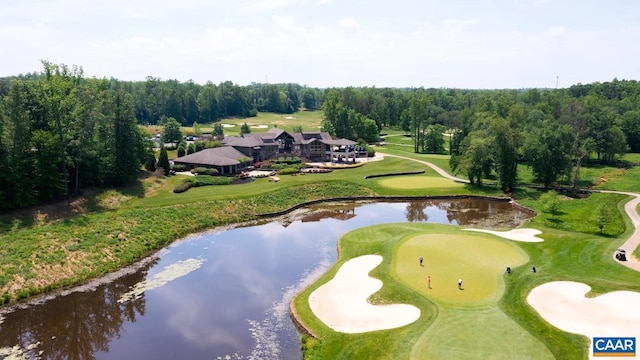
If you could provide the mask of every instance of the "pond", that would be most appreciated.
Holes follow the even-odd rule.
[[[251,226],[214,230],[193,235],[176,242],[139,264],[96,282],[55,296],[51,295],[10,312],[6,308],[0,320],[0,358],[39,359],[301,359],[299,336],[288,314],[288,306],[294,295],[323,274],[336,260],[336,243],[341,235],[353,229],[375,224],[394,222],[429,222],[487,228],[513,228],[529,218],[530,214],[512,203],[479,199],[443,199],[400,202],[346,202],[325,204],[301,209],[280,218]]]

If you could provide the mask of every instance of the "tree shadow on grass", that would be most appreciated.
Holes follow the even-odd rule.
[[[109,205],[105,205],[104,193],[108,191],[115,192],[112,198],[117,198],[119,197],[124,199],[134,197],[142,198],[145,194],[144,180],[152,175],[147,175],[139,178],[134,182],[126,186],[118,188],[90,188],[84,189],[79,193],[71,196],[67,199],[46,203],[24,208],[12,210],[0,215],[0,234],[5,234],[10,232],[39,226],[43,226],[58,221],[68,221],[77,217],[91,213],[113,209]]]

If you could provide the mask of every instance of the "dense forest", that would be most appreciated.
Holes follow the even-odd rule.
[[[327,89],[323,106],[325,118],[324,129],[340,137],[360,138],[370,142],[377,140],[376,130],[387,128],[402,129],[413,137],[415,153],[449,153],[451,168],[467,177],[473,183],[481,183],[483,179],[495,177],[504,191],[514,187],[517,177],[517,164],[529,165],[538,181],[547,188],[560,179],[575,187],[582,164],[593,156],[599,162],[613,164],[628,151],[640,153],[640,84],[636,81],[620,81],[615,78],[612,82],[574,85],[567,89],[479,90],[439,89],[393,89],[359,88]],[[451,135],[450,147],[446,150],[443,134]]]
[[[637,81],[615,80],[611,82],[575,85],[565,89],[482,90],[407,88],[342,88],[320,89],[293,84],[254,84],[242,86],[229,82],[200,84],[152,78],[137,82],[85,77],[81,68],[43,62],[43,72],[0,78],[0,194],[0,210],[17,208],[66,197],[84,188],[98,186],[118,186],[132,181],[153,153],[152,145],[137,125],[176,123],[187,126],[215,122],[230,116],[248,117],[263,112],[290,113],[303,109],[324,109],[324,130],[339,137],[376,143],[383,128],[402,129],[414,139],[414,151],[425,153],[450,153],[452,168],[477,183],[493,175],[505,191],[515,186],[517,164],[527,163],[542,185],[549,186],[561,177],[574,185],[582,165],[593,153],[598,161],[614,163],[626,151],[640,152],[640,85]],[[446,150],[443,134],[451,135],[450,147]]]

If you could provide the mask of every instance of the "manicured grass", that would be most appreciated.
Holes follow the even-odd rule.
[[[560,331],[542,320],[526,302],[526,295],[537,285],[556,280],[572,280],[586,283],[593,288],[593,295],[622,289],[640,291],[637,273],[615,263],[610,256],[622,240],[562,231],[538,226],[545,241],[541,243],[519,243],[484,234],[472,235],[452,226],[429,224],[385,224],[358,229],[344,235],[339,242],[340,257],[335,266],[294,300],[295,309],[303,321],[318,337],[304,354],[308,360],[334,356],[376,354],[377,359],[436,358],[511,359],[520,357],[537,358],[577,359],[587,357],[589,339]],[[333,277],[340,265],[349,259],[366,254],[381,254],[384,262],[370,274],[384,282],[383,288],[369,299],[373,303],[403,303],[412,304],[421,308],[422,316],[416,322],[401,328],[370,333],[366,336],[336,333],[320,322],[309,309],[307,297],[313,290]],[[426,289],[425,276],[432,275],[432,290]],[[458,290],[456,279],[463,276],[465,290]],[[425,256],[424,269],[417,264],[419,255]],[[512,274],[503,273],[506,263],[513,267]],[[534,274],[528,271],[533,264],[539,271]]]
[[[405,176],[398,176],[385,178],[381,178],[378,180],[378,184],[384,187],[398,189],[416,189],[439,188],[463,188],[464,184],[455,182],[451,180],[440,177],[433,176],[411,175],[407,175]]]
[[[515,267],[527,263],[528,257],[523,251],[509,243],[473,233],[452,234],[428,233],[410,237],[401,244],[393,255],[392,265],[396,276],[420,294],[439,304],[456,305],[480,305],[487,302],[495,302],[503,292],[502,274],[507,266]],[[416,255],[422,255],[424,259],[424,267],[419,267]],[[457,278],[463,278],[463,291],[457,288]],[[431,276],[431,290],[427,287],[426,276]]]
[[[609,194],[593,194],[585,199],[570,199],[559,196],[561,203],[560,212],[553,216],[543,212],[539,191],[523,188],[513,192],[518,201],[538,211],[538,216],[527,225],[543,230],[544,244],[510,244],[524,250],[529,258],[527,265],[505,278],[498,275],[494,293],[504,292],[497,305],[491,306],[493,298],[484,296],[481,304],[463,303],[472,309],[458,308],[455,301],[445,307],[445,297],[431,297],[422,294],[415,286],[425,286],[421,275],[410,282],[398,279],[396,265],[392,264],[401,252],[399,245],[416,236],[426,236],[427,244],[432,233],[444,239],[475,237],[491,240],[491,235],[469,235],[454,227],[425,224],[399,224],[358,230],[346,246],[341,243],[341,257],[337,265],[354,256],[375,253],[385,256],[383,264],[371,273],[386,282],[384,288],[372,297],[373,301],[409,303],[421,308],[423,315],[416,323],[399,329],[359,335],[337,335],[296,304],[313,329],[322,337],[318,340],[304,339],[305,358],[372,358],[424,358],[424,356],[450,358],[459,353],[453,345],[475,350],[460,356],[486,355],[497,349],[508,358],[540,348],[540,341],[556,358],[569,359],[585,357],[587,338],[558,331],[544,321],[525,304],[526,296],[535,285],[554,280],[573,280],[588,283],[595,294],[620,289],[638,290],[637,273],[615,264],[611,255],[631,232],[630,223],[620,213],[625,196]],[[171,192],[183,177],[150,177],[128,188],[105,191],[87,199],[84,211],[58,219],[13,217],[0,219],[0,289],[4,301],[20,299],[67,285],[72,285],[114,270],[143,257],[182,236],[205,229],[255,219],[256,214],[283,210],[301,202],[332,197],[383,195],[417,196],[470,194],[503,195],[495,186],[430,186],[438,175],[424,164],[390,157],[382,161],[368,163],[362,167],[335,171],[331,173],[285,176],[276,184],[261,178],[248,184],[198,187],[181,194]],[[599,171],[607,171],[607,181],[598,187],[617,187],[638,191],[640,184],[637,167],[613,177],[614,169],[603,167]],[[431,162],[449,171],[449,156],[413,154],[411,147],[379,147],[381,151]],[[424,175],[407,177],[419,183],[429,178],[427,186],[408,187],[386,186],[384,181],[403,182],[401,177],[364,179],[368,175],[414,171],[425,170]],[[593,217],[594,209],[603,202],[613,213],[601,236]],[[306,130],[321,120],[321,112],[304,112],[298,121]],[[266,122],[268,116],[279,122],[275,114],[257,118],[227,120],[238,124]],[[463,275],[467,286],[485,281],[472,275]],[[541,271],[533,278],[526,269],[534,263]],[[443,252],[441,256],[464,256],[453,247],[450,254]],[[487,329],[486,323],[498,322],[503,327]],[[327,280],[337,271],[335,267],[321,279]],[[425,250],[425,265],[434,260]],[[417,264],[417,255],[408,255],[412,264]],[[432,279],[433,286],[439,286],[439,276]],[[436,255],[440,250],[435,247],[430,250]],[[281,126],[297,126],[292,122]]]
[[[294,127],[301,126],[304,131],[320,131],[323,118],[323,111],[300,111],[291,114],[259,113],[256,117],[244,118],[227,118],[220,121],[221,124],[236,125],[232,127],[224,127],[225,135],[239,135],[241,125],[245,123],[249,126],[252,133],[260,133],[265,132],[274,127],[288,131],[292,131]]]
[[[383,153],[387,153],[406,157],[414,159],[419,160],[430,162],[436,165],[451,174],[453,174],[449,164],[450,155],[430,154],[417,154],[413,152],[413,148],[406,147],[382,146],[380,147],[376,147],[375,149]]]
[[[529,207],[538,211],[538,216],[531,220],[532,224],[538,224],[562,230],[614,237],[621,236],[627,229],[623,215],[622,202],[629,197],[621,194],[598,193],[590,193],[585,199],[576,199],[557,194],[552,189],[551,191],[559,201],[559,208],[556,215],[544,212],[545,206],[538,201],[539,196],[545,191],[530,190],[526,192],[521,190],[513,195],[520,204]],[[604,204],[608,218],[601,235],[599,228],[597,209]]]

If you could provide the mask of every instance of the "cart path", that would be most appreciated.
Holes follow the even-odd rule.
[[[639,272],[640,272],[640,259],[636,258],[633,253],[638,246],[640,246],[640,215],[636,210],[636,209],[640,203],[640,194],[636,193],[605,190],[593,190],[597,192],[622,194],[634,197],[634,198],[626,203],[624,208],[631,221],[635,231],[632,234],[619,248],[626,249],[627,261],[620,261],[615,258],[615,252],[612,256],[614,260],[620,264]],[[386,158],[386,156],[400,158],[421,163],[428,166],[444,177],[455,181],[469,183],[469,180],[461,179],[451,175],[441,168],[432,163],[425,161],[402,156],[389,154],[376,151],[376,153]]]
[[[404,159],[414,161],[428,166],[437,172],[441,176],[454,181],[458,182],[469,183],[470,181],[456,177],[451,175],[441,168],[432,163],[425,161],[403,156],[389,154],[380,152],[376,150],[376,154],[380,155],[384,157],[392,157]]]
[[[626,203],[624,207],[625,211],[629,217],[634,227],[634,231],[630,237],[619,247],[626,250],[627,261],[620,261],[616,259],[614,253],[614,260],[623,265],[640,272],[640,260],[633,255],[633,253],[640,244],[640,215],[636,210],[640,201],[640,194],[628,192],[602,190],[597,192],[622,194],[632,196],[635,198]]]

